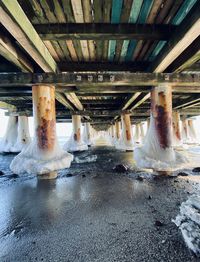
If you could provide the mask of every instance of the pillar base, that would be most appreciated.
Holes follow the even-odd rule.
[[[180,153],[171,148],[170,148],[163,150],[158,151],[155,157],[150,156],[144,149],[143,147],[139,147],[134,150],[134,158],[136,162],[137,167],[142,168],[148,169],[152,169],[156,171],[174,171],[178,169],[183,167],[184,164],[188,163],[188,162],[187,158]],[[160,159],[160,156],[164,156],[164,155],[167,157],[161,157]]]
[[[81,141],[79,142],[74,141],[74,139],[69,139],[69,141],[68,142],[64,144],[63,149],[66,151],[73,152],[80,151],[84,151],[88,150],[88,145]]]
[[[45,180],[56,179],[58,175],[59,174],[55,171],[45,174],[41,174],[43,175],[38,174],[38,179]]]
[[[47,174],[62,169],[69,168],[73,159],[73,155],[69,154],[71,153],[66,152],[59,148],[58,144],[52,153],[45,153],[41,151],[37,148],[37,144],[33,141],[31,144],[15,157],[11,163],[10,168],[14,173],[19,174],[24,174],[24,173],[41,175],[43,174]]]

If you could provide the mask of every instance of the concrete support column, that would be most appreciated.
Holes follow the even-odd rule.
[[[111,144],[114,145],[115,141],[115,127],[113,123],[111,126]]]
[[[35,134],[34,139],[29,146],[24,149],[12,162],[10,167],[12,171],[18,174],[23,173],[35,174],[42,175],[43,178],[53,178],[57,176],[57,170],[69,167],[73,159],[72,155],[62,150],[57,142],[56,129],[55,99],[55,86],[44,86],[32,86],[33,106],[33,112],[35,128]]]
[[[133,151],[134,144],[133,141],[133,137],[132,133],[131,124],[130,115],[128,114],[122,114],[121,116],[122,128],[121,145],[120,145],[122,150],[131,151]]]
[[[17,141],[18,133],[18,117],[16,116],[9,116],[9,118],[5,135],[4,136],[0,143],[0,153],[6,153],[13,152],[13,149]]]
[[[87,145],[83,140],[82,136],[81,135],[81,116],[79,115],[72,115],[72,125],[73,129],[72,134],[70,138],[66,144],[65,144],[63,148],[68,151],[72,152],[79,151],[83,151],[88,150],[88,146]]]
[[[135,150],[135,158],[136,162],[139,167],[150,168],[157,170],[167,171],[170,170],[180,163],[176,163],[177,155],[172,146],[172,91],[171,86],[159,86],[152,89],[151,94],[151,112],[150,125],[147,136],[145,140],[144,146]],[[183,162],[186,160],[179,155],[178,161]]]
[[[182,135],[183,141],[184,143],[188,143],[189,141],[188,125],[188,121],[185,117],[182,121]]]
[[[17,141],[15,145],[14,146],[13,151],[16,152],[20,152],[30,144],[31,140],[30,136],[29,129],[28,117],[26,116],[18,116],[18,132]]]
[[[115,132],[115,136],[114,140],[115,146],[117,149],[120,149],[120,141],[121,143],[120,136],[120,127],[121,129],[120,121],[116,121],[114,126]]]
[[[86,144],[86,145],[90,146],[92,145],[91,132],[91,127],[89,122],[85,122],[87,123],[84,123],[84,126],[83,139]]]
[[[138,144],[141,142],[140,131],[140,125],[138,122],[135,126],[135,127],[134,142]]]
[[[188,133],[190,140],[191,143],[198,143],[197,135],[194,127],[194,120],[192,119],[188,119]]]
[[[182,143],[181,131],[180,122],[180,115],[178,111],[174,111],[173,114],[172,120],[173,134],[173,146],[180,146]]]

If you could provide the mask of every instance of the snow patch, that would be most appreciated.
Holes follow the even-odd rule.
[[[180,229],[185,242],[189,249],[191,249],[199,258],[200,256],[200,196],[194,195],[193,195],[186,201],[181,204],[180,209],[180,213],[176,218],[175,220],[172,220],[177,226]]]
[[[80,157],[75,157],[75,162],[78,163],[85,163],[96,162],[97,158],[97,155],[90,155],[92,156]]]

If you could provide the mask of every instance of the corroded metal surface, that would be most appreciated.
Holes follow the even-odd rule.
[[[115,124],[115,137],[118,141],[120,138],[120,121],[116,121]]]
[[[81,139],[81,116],[79,115],[72,115],[72,119],[73,131],[73,136],[75,141],[79,142]]]
[[[171,146],[172,144],[172,90],[170,86],[164,87],[166,86],[159,86],[154,88],[153,88],[151,92],[151,112],[155,122],[155,129],[156,133],[160,146],[164,149]]]
[[[123,114],[122,117],[124,125],[126,136],[126,138],[129,142],[132,138],[131,127],[130,114]]]
[[[174,110],[173,115],[172,121],[173,131],[177,140],[180,141],[181,141],[181,135],[180,120],[180,116],[179,112],[175,111]]]
[[[36,129],[36,137],[38,145],[38,147],[42,150],[48,151],[52,151],[54,148],[56,140],[56,127],[55,106],[55,88],[52,86],[33,86],[32,88],[33,98],[33,102],[34,118]]]

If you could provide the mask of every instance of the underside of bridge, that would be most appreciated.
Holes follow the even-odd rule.
[[[91,1],[71,0],[51,0],[37,1],[33,0],[19,1],[3,0],[0,4],[0,52],[1,58],[0,69],[2,73],[14,72],[39,73],[45,72],[44,82],[49,83],[48,73],[60,73],[65,72],[70,73],[71,81],[50,80],[50,84],[56,86],[56,114],[57,122],[71,122],[71,113],[81,111],[82,121],[90,121],[97,129],[104,129],[108,127],[118,119],[122,111],[130,111],[132,124],[143,121],[149,117],[150,101],[149,91],[153,87],[145,74],[134,82],[134,75],[126,82],[126,75],[133,73],[184,73],[190,76],[200,71],[200,55],[199,51],[200,43],[199,29],[200,23],[199,19],[200,5],[199,0],[177,1],[169,0],[165,1],[111,0],[103,1],[97,0]],[[23,114],[32,115],[32,94],[31,81],[18,83],[14,74],[9,75],[7,83],[2,81],[6,74],[0,74],[1,83],[0,92],[1,108],[7,108],[11,111]],[[181,115],[188,117],[198,115],[200,111],[200,87],[194,83],[180,86],[177,79],[177,85],[173,82],[173,109],[178,109]],[[78,73],[85,73],[84,78]],[[105,73],[110,76],[105,79]]]
[[[180,201],[185,201],[189,194],[194,194],[189,200],[181,205],[180,214],[173,222],[180,228],[186,244],[200,258],[200,210],[199,163],[200,149],[193,121],[195,116],[200,115],[200,0],[0,0],[0,109],[5,109],[8,117],[8,124],[5,135],[0,142],[0,242],[0,261],[110,261],[137,261],[181,261],[198,261],[185,248],[175,226],[171,221],[175,218]],[[56,123],[72,123],[72,135],[67,124],[65,131],[69,139],[62,147],[56,133]],[[28,116],[34,117],[34,138],[29,135]],[[144,129],[144,121],[147,121],[147,133]],[[106,141],[109,146],[102,146],[102,140]],[[85,125],[81,134],[81,123]],[[51,179],[44,182],[43,178]]]

